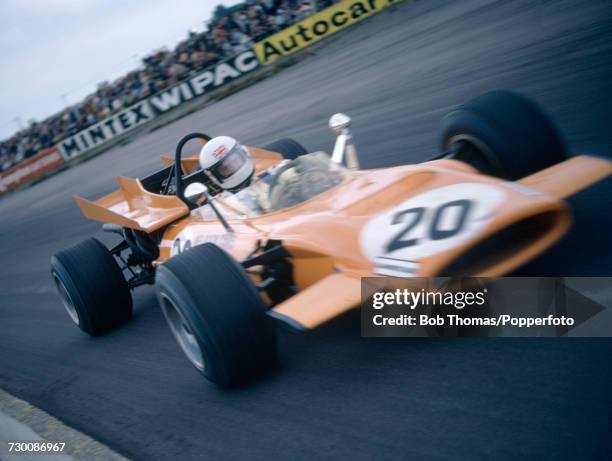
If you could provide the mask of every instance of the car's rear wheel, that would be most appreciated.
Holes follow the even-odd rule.
[[[285,159],[293,160],[299,156],[303,155],[308,154],[308,151],[298,142],[293,139],[289,138],[283,138],[272,143],[264,147],[263,149],[282,154]]]
[[[482,95],[466,103],[447,115],[442,122],[442,150],[447,151],[454,150],[454,158],[470,163],[484,173],[511,180],[516,180],[565,160],[566,154],[561,137],[551,120],[535,102],[521,95],[507,91],[494,91]]]
[[[271,320],[265,314],[267,308],[248,275],[235,260],[216,245],[208,243],[193,248],[169,260],[157,269],[156,286],[159,302],[170,329],[182,350],[193,366],[211,381],[223,387],[239,385],[274,367],[277,361],[275,332]]]
[[[106,247],[96,239],[90,238],[72,247],[56,253],[51,260],[51,273],[57,289],[68,315],[77,326],[90,335],[97,335],[113,329],[131,318],[132,312],[132,300],[129,288],[121,270],[114,258]]]

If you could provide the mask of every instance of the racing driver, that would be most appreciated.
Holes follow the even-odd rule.
[[[338,183],[340,179],[337,173],[330,172],[328,163],[322,161],[312,154],[299,157],[294,160],[285,160],[255,176],[255,167],[248,149],[230,136],[218,136],[207,142],[202,148],[199,158],[200,166],[214,184],[220,187],[224,192],[217,195],[225,205],[247,215],[258,215],[264,212],[272,211],[299,203],[325,190]]]

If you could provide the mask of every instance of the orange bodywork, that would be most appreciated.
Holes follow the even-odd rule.
[[[139,180],[120,176],[117,180],[119,186],[118,190],[94,202],[75,196],[75,200],[85,216],[91,219],[114,224],[129,228],[140,230],[149,233],[161,228],[188,214],[190,210],[185,203],[176,196],[164,196],[151,193],[145,190]]]
[[[360,304],[361,291],[360,278],[401,273],[408,277],[427,277],[443,275],[501,276],[528,262],[559,240],[571,226],[571,210],[562,199],[612,174],[612,162],[581,155],[515,182],[510,182],[480,174],[471,166],[455,160],[437,160],[420,164],[390,168],[350,172],[342,183],[298,205],[252,218],[227,216],[233,231],[229,234],[216,219],[202,217],[198,209],[190,211],[178,197],[157,195],[146,191],[138,180],[118,177],[120,189],[94,202],[76,198],[83,213],[91,219],[149,232],[163,229],[158,265],[181,251],[181,244],[187,241],[193,246],[210,241],[222,247],[238,261],[242,261],[270,241],[280,241],[290,255],[297,294],[272,307],[273,312],[310,329]],[[251,148],[258,171],[277,164],[282,158],[279,154]],[[456,218],[463,228],[461,237],[443,238],[453,232],[448,226],[451,212],[444,210],[469,206],[473,209]],[[183,172],[190,172],[198,160],[194,157],[182,160]],[[471,194],[480,202],[476,208],[460,194]],[[444,205],[429,209],[424,203],[437,203],[444,198]],[[417,225],[412,215],[422,218]],[[381,247],[390,250],[379,255]],[[398,259],[388,255],[406,255]],[[392,244],[401,248],[391,251]]]
[[[177,197],[154,194],[145,190],[139,180],[119,176],[117,180],[119,186],[118,190],[94,202],[75,196],[75,200],[84,215],[90,219],[151,233],[189,214],[189,209],[185,203]],[[262,149],[249,147],[250,152],[256,164],[256,174],[279,163],[283,158],[280,154]],[[181,160],[181,168],[184,175],[190,172],[198,165],[198,156],[190,156]],[[166,167],[172,164],[173,160],[167,156],[162,156],[162,161]]]

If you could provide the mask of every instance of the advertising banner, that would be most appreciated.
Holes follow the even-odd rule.
[[[58,167],[64,163],[64,159],[59,153],[57,147],[53,147],[38,153],[38,154],[23,161],[6,171],[0,173],[0,193],[10,190],[25,182],[30,181],[47,172]]]
[[[184,103],[215,89],[219,88],[244,75],[258,68],[260,64],[254,52],[250,50],[239,54],[232,58],[212,66],[196,75],[170,88],[160,92],[60,142],[59,147],[62,156],[68,161],[125,133],[145,123],[154,119],[156,115],[168,112]]]
[[[144,100],[70,137],[63,140],[59,143],[60,152],[66,161],[68,161],[104,143],[153,119],[154,114],[147,100]]]
[[[254,52],[250,50],[239,54],[232,58],[217,64],[182,82],[149,98],[150,104],[156,114],[165,113],[186,102],[213,90],[221,87],[242,76],[256,69],[260,65]]]
[[[301,21],[276,34],[275,34],[254,45],[260,63],[266,66],[279,57],[289,55],[323,39],[345,28],[371,16],[388,7],[398,4],[402,0],[345,0],[325,9],[316,14]]]

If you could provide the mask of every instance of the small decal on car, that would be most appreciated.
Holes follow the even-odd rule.
[[[226,250],[227,251],[233,247],[235,240],[235,235],[230,233],[216,234],[205,234],[197,235],[189,228],[180,232],[174,240],[171,250],[171,257],[182,253],[190,249],[194,246],[200,245],[206,243],[213,243]]]

